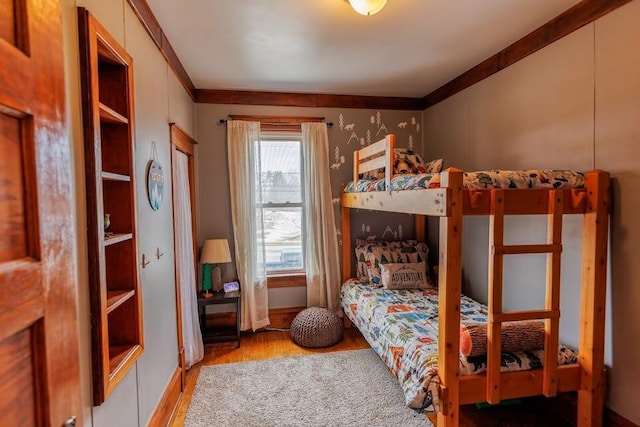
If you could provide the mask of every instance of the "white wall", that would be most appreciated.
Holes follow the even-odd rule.
[[[443,156],[448,164],[471,170],[485,169],[558,168],[585,170],[596,168],[611,171],[613,179],[613,213],[611,217],[611,268],[607,314],[606,361],[609,366],[608,406],[636,424],[640,423],[640,409],[638,405],[640,369],[637,361],[640,357],[640,312],[636,308],[640,300],[640,264],[634,262],[640,249],[640,224],[635,221],[640,204],[638,189],[640,185],[640,41],[640,0],[635,0],[485,80],[426,110],[423,117],[425,128],[425,151],[429,157]],[[569,218],[564,221],[563,279],[561,333],[563,342],[575,345],[578,339],[579,323],[579,266],[581,218]],[[508,259],[505,269],[505,282],[508,289],[504,299],[505,309],[542,307],[545,261],[542,256],[526,261]],[[464,264],[465,292],[486,302],[487,262],[486,252],[488,223],[486,218],[470,218],[464,222]],[[507,238],[512,241],[527,242],[545,239],[544,218],[510,218]]]
[[[78,258],[81,385],[83,400],[83,421],[86,426],[135,426],[147,424],[178,365],[175,294],[169,122],[175,122],[190,134],[194,135],[194,104],[154,44],[125,0],[63,0],[62,4],[68,116],[75,164],[76,222],[78,241]],[[83,142],[80,91],[76,6],[86,7],[133,58],[134,70],[135,128],[135,168],[138,226],[138,255],[140,260],[143,252],[151,262],[145,269],[140,268],[140,279],[143,301],[144,353],[105,403],[97,407],[92,407],[89,296],[87,286],[87,256]],[[163,206],[157,211],[153,211],[148,204],[146,190],[146,166],[151,156],[152,141],[157,145],[158,159],[163,166],[165,182]],[[154,255],[157,248],[164,254],[159,260]]]

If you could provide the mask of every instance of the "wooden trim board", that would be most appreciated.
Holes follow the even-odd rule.
[[[194,146],[199,143],[194,139],[185,131],[179,126],[175,122],[169,123],[170,128],[171,142],[182,152],[190,156],[194,155]]]
[[[200,103],[284,106],[327,108],[352,108],[375,109],[408,110],[422,110],[422,98],[390,97],[321,94],[254,91],[220,90],[214,89],[196,89],[195,103]]]
[[[153,414],[148,425],[150,427],[157,427],[170,425],[170,423],[174,417],[182,396],[182,369],[178,366],[177,366]]]
[[[196,237],[196,211],[195,206],[196,198],[195,191],[194,148],[197,142],[181,128],[174,123],[169,123],[171,144],[171,165],[172,187],[176,182],[173,173],[177,153],[180,152],[187,156],[188,160],[189,198],[191,206],[192,231],[192,235]],[[175,257],[175,284],[176,306],[176,322],[178,342],[178,350],[179,364],[182,370],[181,381],[181,386],[184,390],[186,377],[186,366],[182,328],[181,292],[179,284],[180,282],[179,265],[179,257]],[[197,247],[194,239],[193,243],[194,271],[197,278]],[[177,208],[174,197],[172,205],[174,216],[174,230],[178,229],[177,214]],[[174,251],[178,254],[178,240],[174,236]],[[173,188],[173,194],[175,194],[175,188]]]
[[[577,411],[577,392],[569,392],[560,394],[553,398],[549,399],[540,397],[542,407],[573,426],[577,425],[576,419]],[[627,419],[611,409],[604,406],[603,425],[610,427],[639,427],[638,425]]]
[[[289,328],[293,319],[298,313],[307,307],[286,307],[284,308],[275,308],[269,309],[269,317],[271,324],[266,328]],[[223,327],[227,326],[231,327],[236,325],[236,312],[216,312],[207,314],[207,324],[213,323],[217,326]]]
[[[639,427],[638,425],[625,418],[619,414],[605,406],[604,411],[604,425],[611,427]]]
[[[127,1],[143,26],[166,60],[168,64],[184,87],[191,99],[195,101],[195,87],[188,74],[166,36],[146,0],[127,0]]]
[[[267,287],[270,289],[275,288],[298,287],[306,287],[306,275],[302,274],[297,274],[293,275],[271,276],[267,276]]]
[[[275,308],[269,310],[269,318],[271,322],[268,328],[289,328],[293,320],[297,314],[307,307],[287,307],[285,308]]]

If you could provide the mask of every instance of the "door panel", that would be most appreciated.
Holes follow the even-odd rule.
[[[70,417],[80,415],[76,286],[73,219],[71,153],[65,119],[64,78],[60,5],[57,0],[0,0],[0,286],[0,425],[42,425],[61,426]]]
[[[36,387],[33,382],[35,362],[33,343],[34,339],[34,328],[29,328],[18,333],[3,341],[0,345],[0,377],[9,379],[0,383],[0,396],[12,396],[8,399],[1,399],[0,404],[0,412],[2,416],[2,424],[15,426],[24,425],[38,425],[38,411]]]
[[[0,0],[0,38],[6,41],[17,48],[26,52],[28,34],[26,22],[26,5],[25,0]]]
[[[0,194],[4,194],[0,216],[0,262],[5,262],[20,259],[27,256],[26,218],[24,172],[22,163],[23,159],[21,120],[0,112],[0,152],[4,155],[0,156],[0,168],[3,172],[3,178],[0,182]]]

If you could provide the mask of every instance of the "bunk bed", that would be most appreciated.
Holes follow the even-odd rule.
[[[422,182],[418,190],[397,190],[392,188],[395,136],[389,136],[354,153],[353,181],[341,197],[341,213],[343,244],[343,296],[351,277],[353,253],[350,238],[350,208],[415,214],[416,239],[426,240],[426,216],[439,217],[439,259],[437,289],[422,292],[437,308],[437,347],[435,373],[435,390],[439,402],[437,414],[438,426],[457,426],[459,422],[459,405],[483,402],[494,404],[506,399],[538,395],[553,396],[560,392],[578,391],[578,426],[601,426],[604,397],[604,336],[609,196],[609,173],[602,171],[568,174],[579,178],[550,180],[546,175],[555,173],[547,171],[524,185],[513,185],[513,181],[504,189],[497,180],[477,182],[478,175],[453,168],[413,180]],[[460,340],[461,308],[465,303],[461,290],[462,268],[462,218],[467,215],[485,215],[490,217],[488,293],[486,312],[487,349],[485,372],[468,374],[460,370]],[[560,265],[562,246],[562,218],[569,214],[583,215],[579,349],[575,358],[562,365],[558,363],[560,304]],[[547,254],[546,303],[544,309],[527,311],[505,311],[502,306],[503,284],[503,257],[511,254]],[[544,321],[544,343],[542,368],[501,372],[502,343],[501,338],[503,323],[535,320]],[[504,245],[504,215],[531,215],[547,215],[547,244]],[[346,326],[359,321],[353,310],[354,303],[343,302]],[[369,182],[362,186],[360,175],[383,170],[384,178],[375,183]],[[514,176],[524,174],[513,171]]]

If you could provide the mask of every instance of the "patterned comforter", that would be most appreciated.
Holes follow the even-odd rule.
[[[580,188],[584,186],[584,173],[566,170],[520,170],[516,171],[506,170],[492,170],[490,171],[464,172],[464,187],[468,189],[489,189],[494,188],[513,189],[552,188],[559,189]],[[424,189],[440,187],[440,173],[433,174],[418,174],[396,175],[392,177],[390,185],[391,191]],[[355,190],[352,182],[348,182],[344,192],[356,192],[385,191],[386,181],[384,178],[379,180],[358,180]]]
[[[418,409],[434,410],[437,405],[437,376],[438,294],[437,289],[423,289],[389,290],[350,279],[342,287],[342,306],[345,313],[358,328],[372,347],[398,379],[404,392],[407,406]],[[502,371],[509,371],[533,369],[543,367],[543,351],[502,353]],[[487,307],[463,295],[460,309],[462,322],[486,322]],[[460,375],[476,374],[486,371],[486,356],[468,357],[460,356]],[[577,363],[577,353],[560,344],[558,358],[558,364],[570,364]]]

